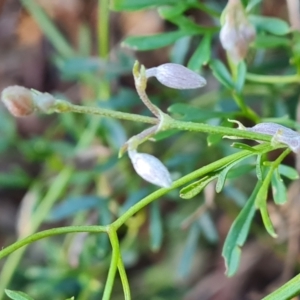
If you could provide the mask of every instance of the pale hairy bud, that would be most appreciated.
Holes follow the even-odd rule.
[[[30,90],[21,86],[10,86],[6,88],[2,91],[1,97],[2,101],[11,114],[15,116],[16,117],[24,117],[29,115],[33,113],[35,109],[35,106],[33,96]]]
[[[256,33],[255,29],[252,25],[248,20],[246,13],[242,4],[239,0],[229,0],[227,5],[223,13],[224,23],[221,29],[220,34],[220,40],[223,47],[228,53],[233,61],[236,63],[244,59],[247,53],[250,43],[255,39]]]
[[[273,137],[272,141],[275,142],[286,144],[292,151],[296,153],[300,151],[300,134],[297,132],[291,129],[279,124],[273,123],[260,123],[250,128],[244,128],[248,131],[260,133],[270,135]]]
[[[128,150],[128,153],[131,160],[133,166],[138,175],[147,181],[153,184],[165,188],[169,188],[172,184],[172,180],[169,172],[160,160],[153,156],[145,153],[139,153],[135,150]]]
[[[171,63],[167,63],[161,65],[157,67],[151,68],[146,70],[146,78],[152,77],[156,77],[159,82],[168,87],[176,89],[193,89],[202,87],[206,84],[206,80],[201,76],[195,72],[179,64]]]

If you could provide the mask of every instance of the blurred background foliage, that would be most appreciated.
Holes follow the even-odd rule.
[[[295,19],[292,8],[293,1],[249,0],[242,1],[252,15],[249,19],[257,30],[256,40],[252,43],[244,66],[235,78],[231,77],[230,66],[226,67],[226,55],[219,42],[220,16],[228,1],[126,0],[88,0],[34,0],[0,0],[0,89],[17,84],[51,93],[59,98],[78,103],[145,115],[150,115],[139,99],[134,89],[131,71],[135,58],[148,68],[167,62],[183,64],[200,73],[207,79],[208,85],[201,90],[177,91],[162,87],[155,79],[149,82],[147,91],[153,102],[163,110],[182,120],[220,125],[233,126],[227,119],[239,119],[248,126],[253,126],[255,121],[233,101],[238,89],[246,104],[254,110],[261,120],[275,121],[299,130],[299,124],[295,122],[299,91],[299,17]],[[180,198],[178,191],[172,191],[131,218],[119,232],[122,254],[129,278],[133,299],[184,299],[188,300],[205,299],[260,299],[299,272],[299,233],[298,228],[299,180],[288,186],[288,203],[280,208],[269,202],[270,215],[279,237],[276,241],[264,231],[259,215],[255,219],[248,241],[244,247],[239,271],[233,278],[226,278],[222,247],[230,226],[250,195],[255,185],[254,159],[250,159],[234,169],[221,194],[215,194],[214,185],[209,185],[204,192],[187,201]],[[0,112],[0,245],[4,247],[19,238],[42,229],[66,225],[108,224],[156,188],[140,179],[134,172],[126,155],[118,160],[118,150],[129,137],[143,130],[146,125],[92,116],[71,114],[51,115],[36,115],[23,119],[13,119],[1,105]],[[76,234],[45,239],[15,253],[5,260],[0,260],[0,298],[4,299],[4,288],[23,291],[35,299],[65,299],[73,296],[79,300],[101,298],[111,255],[111,247],[106,235]],[[141,146],[142,152],[151,153],[163,160],[175,179],[235,151],[221,136],[172,131],[158,134],[156,143],[149,141]],[[117,277],[112,299],[123,299],[122,287]],[[298,158],[289,154],[284,163],[294,167]],[[290,34],[290,24],[296,31]],[[272,75],[271,83],[265,76]]]

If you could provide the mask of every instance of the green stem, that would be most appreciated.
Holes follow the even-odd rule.
[[[225,136],[232,136],[243,139],[249,139],[270,142],[272,137],[269,135],[252,132],[245,130],[231,128],[219,126],[215,126],[202,123],[197,123],[175,120],[170,117],[165,120],[163,128],[164,130],[171,129],[177,129],[187,131],[201,132],[205,133],[214,134],[219,134]],[[119,112],[108,109],[104,109],[96,107],[88,107],[84,106],[74,105],[70,103],[59,101],[57,105],[57,112],[71,112],[87,114],[100,115],[100,116],[116,118],[131,121],[148,123],[153,124],[158,124],[159,120],[155,118],[148,117],[135,114]]]
[[[39,240],[49,237],[57,235],[65,234],[70,233],[78,233],[85,232],[94,233],[107,232],[107,228],[103,226],[67,226],[69,227],[52,228],[54,229],[45,230],[31,235],[23,239],[18,241],[11,245],[5,248],[0,251],[0,259],[27,245]]]
[[[235,101],[246,117],[247,117],[255,123],[259,123],[260,119],[257,115],[251,108],[246,105],[244,100],[242,96],[238,94],[234,91],[233,90],[232,95]]]
[[[124,293],[124,299],[127,300],[131,300],[131,295],[130,288],[127,276],[123,262],[121,255],[120,256],[118,263],[118,268],[121,279],[122,284]]]
[[[102,300],[109,300],[111,296],[113,286],[120,256],[120,252],[119,248],[118,237],[115,229],[113,226],[109,225],[108,227],[107,225],[109,238],[112,246],[112,257],[108,274],[106,282]]]
[[[279,84],[298,83],[300,82],[300,76],[296,74],[294,75],[277,76],[275,75],[261,75],[249,73],[247,73],[246,78],[249,81],[257,82],[262,83],[267,83],[274,84],[278,83]]]
[[[169,191],[179,187],[195,179],[203,176],[232,162],[247,156],[252,152],[248,150],[244,150],[237,153],[228,156],[217,161],[207,165],[181,178],[174,182],[170,188],[162,188],[149,195],[141,200],[133,206],[115,221],[111,224],[114,228],[118,229],[132,216],[146,206],[158,198],[169,192]],[[265,153],[275,149],[275,148],[270,145],[266,144],[262,144],[254,147],[258,152]]]

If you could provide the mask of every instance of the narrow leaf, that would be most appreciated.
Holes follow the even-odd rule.
[[[256,195],[261,186],[262,182],[258,182],[256,186],[246,204],[241,211],[238,216],[233,223],[226,238],[223,248],[222,253],[223,258],[224,256],[226,267],[226,276],[233,276],[237,272],[239,264],[241,252],[241,248],[244,244],[248,235],[250,228],[255,212],[255,201]]]
[[[278,168],[279,173],[284,176],[292,180],[295,180],[299,178],[299,174],[298,174],[297,170],[289,166],[282,164],[280,164]]]
[[[22,292],[16,291],[14,291],[6,289],[5,292],[7,296],[11,299],[16,300],[33,300],[33,298],[32,298],[28,295]]]
[[[213,60],[210,62],[210,66],[212,70],[214,75],[217,79],[219,81],[228,89],[230,90],[234,89],[235,86],[231,76],[229,72],[223,63],[219,60]]]
[[[263,16],[255,15],[250,15],[249,18],[250,22],[255,26],[257,30],[263,30],[275,35],[285,35],[289,33],[290,32],[290,28],[288,24],[288,23],[283,20],[276,18]]]
[[[182,31],[173,31],[175,32],[162,33],[153,35],[145,36],[132,36],[127,38],[122,42],[122,46],[126,46],[135,50],[138,50],[143,51],[156,49],[164,47],[174,43],[179,39],[183,37],[188,35],[186,32]]]
[[[190,271],[192,266],[192,260],[194,256],[197,249],[198,240],[200,235],[200,226],[196,223],[194,223],[191,227],[188,233],[187,239],[183,253],[182,257],[180,261],[179,268],[178,272],[181,278],[186,278]]]
[[[162,219],[161,218],[160,209],[157,201],[154,201],[150,206],[150,231],[151,249],[154,251],[158,251],[161,247],[161,246],[163,239]]]
[[[110,3],[110,7],[112,10],[119,11],[132,11],[136,10],[145,9],[151,7],[176,4],[179,0],[111,0]]]
[[[276,300],[291,299],[295,296],[296,296],[300,294],[300,274],[299,274],[279,288],[267,296],[262,299],[263,300]]]
[[[188,68],[195,71],[199,71],[203,65],[208,63],[210,59],[211,55],[211,35],[209,34],[205,34],[199,45],[193,54],[188,63]]]
[[[271,179],[273,197],[276,204],[281,205],[287,202],[287,193],[285,185],[279,174],[278,169],[276,169],[272,175],[272,181]]]
[[[261,214],[264,225],[268,233],[274,238],[278,237],[277,236],[267,210],[267,206],[265,201],[265,203],[259,207]]]
[[[209,183],[218,177],[218,174],[214,174],[214,175],[204,177],[197,181],[181,189],[180,193],[180,197],[184,199],[190,199],[194,197],[200,193]]]
[[[216,192],[219,193],[223,189],[228,172],[237,164],[246,158],[247,157],[244,157],[242,158],[237,160],[233,162],[227,166],[219,173],[218,180],[216,186]],[[247,156],[248,157],[252,155],[251,154]]]
[[[231,146],[238,149],[251,151],[252,152],[256,152],[258,151],[254,148],[246,144],[238,142],[234,142]]]

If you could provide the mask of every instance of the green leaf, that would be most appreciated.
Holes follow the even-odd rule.
[[[295,180],[299,178],[299,174],[298,174],[297,170],[289,166],[282,164],[280,164],[278,168],[279,173],[284,176],[292,180]]]
[[[246,63],[244,61],[240,61],[237,67],[237,73],[236,90],[239,94],[240,93],[243,91],[245,80],[246,79],[247,67]]]
[[[281,205],[287,202],[287,193],[285,185],[283,181],[280,176],[279,171],[277,168],[272,175],[272,181],[271,179],[273,197],[276,204]]]
[[[211,36],[210,34],[206,34],[201,41],[190,59],[188,63],[188,68],[195,71],[199,71],[203,65],[208,63],[210,59],[211,55]]]
[[[280,300],[291,299],[300,294],[300,274],[299,274],[279,288],[267,296],[262,299],[263,300]]]
[[[219,60],[212,60],[210,63],[210,67],[212,70],[214,75],[220,83],[221,82],[227,89],[231,90],[234,89],[235,86],[231,76],[229,72],[223,63]]]
[[[262,181],[263,180],[262,165],[262,156],[260,153],[258,156],[257,154],[256,169],[256,173],[258,180]]]
[[[202,191],[210,182],[218,177],[218,174],[213,174],[215,175],[207,176],[206,176],[195,182],[181,189],[180,193],[180,197],[184,199],[190,199],[194,197]]]
[[[5,292],[7,296],[11,299],[16,300],[35,300],[32,298],[28,295],[22,292],[16,291],[14,291],[6,289]]]
[[[254,48],[276,48],[281,46],[284,47],[290,47],[291,45],[290,41],[288,38],[282,37],[273,36],[262,34],[258,34],[253,44]]]
[[[150,208],[150,231],[151,249],[156,252],[157,251],[161,248],[162,243],[163,239],[163,229],[161,216],[158,201],[155,201],[151,203]]]
[[[200,234],[200,226],[196,223],[198,222],[194,222],[189,231],[187,236],[187,240],[184,249],[182,257],[179,264],[179,268],[178,272],[180,277],[185,278],[189,273],[191,269],[192,265],[192,260],[197,250],[198,246],[198,241]]]
[[[164,19],[168,19],[169,20],[175,17],[182,15],[190,6],[188,2],[186,1],[182,1],[178,0],[175,6],[164,6],[159,8],[158,11],[159,15]]]
[[[234,142],[231,146],[238,149],[250,151],[254,153],[257,153],[257,150],[254,148],[246,144],[238,142]]]
[[[155,7],[165,5],[174,5],[179,1],[177,0],[111,0],[110,3],[110,7],[112,10],[119,11],[123,11],[125,10],[130,11],[144,9],[151,7]]]
[[[47,221],[55,222],[63,220],[76,214],[82,211],[85,211],[96,208],[99,206],[101,201],[108,201],[97,196],[89,195],[83,195],[81,196],[76,196],[68,198],[64,200],[60,203],[54,206],[50,213],[47,217]]]
[[[244,157],[242,158],[237,160],[227,166],[219,173],[217,182],[216,187],[216,192],[219,193],[223,189],[228,172],[237,164],[239,163],[247,157]],[[248,157],[252,155],[253,154],[251,154],[247,156]]]
[[[265,31],[275,35],[285,35],[289,33],[290,33],[290,28],[287,22],[277,18],[263,16],[255,15],[250,15],[248,17],[251,23],[256,27],[257,31]]]
[[[185,36],[189,36],[193,34],[187,34],[186,32],[182,31],[173,31],[175,32],[162,33],[153,35],[145,36],[132,36],[127,38],[122,42],[122,46],[126,46],[135,50],[138,50],[143,51],[156,49],[164,47],[174,43],[179,39]]]
[[[237,272],[239,264],[241,252],[241,248],[244,244],[248,235],[250,228],[255,212],[255,200],[256,194],[260,187],[262,183],[258,182],[256,186],[246,204],[241,211],[238,216],[233,223],[226,238],[223,248],[222,253],[223,258],[224,256],[226,267],[226,276],[233,276]]]

